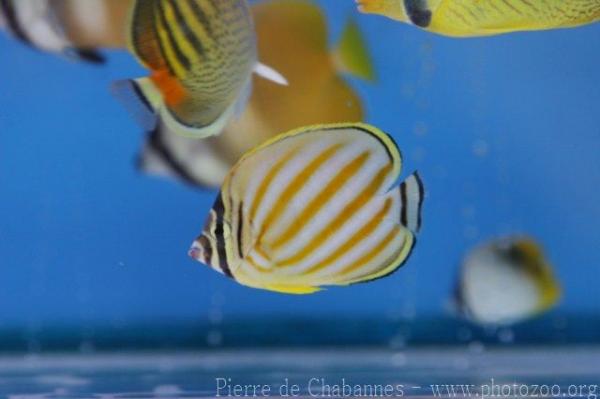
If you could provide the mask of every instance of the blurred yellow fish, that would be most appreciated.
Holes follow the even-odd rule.
[[[367,13],[381,14],[394,19],[412,24],[429,31],[444,35],[462,37],[491,35],[517,31],[540,30],[573,27],[592,23],[600,20],[600,0],[356,0],[360,11]]]
[[[188,139],[170,134],[166,129],[158,128],[151,133],[141,154],[139,167],[145,172],[182,179],[194,185],[212,186],[219,187],[230,168],[245,152],[279,133],[303,126],[344,121],[362,121],[363,111],[360,97],[342,77],[342,72],[370,80],[374,79],[374,72],[363,40],[356,24],[351,21],[346,25],[338,45],[331,51],[328,47],[327,22],[320,8],[311,2],[299,0],[279,0],[259,3],[251,8],[256,28],[259,59],[282,74],[289,82],[289,86],[282,87],[254,77],[252,94],[245,110],[239,118],[233,118],[221,135],[194,143]]]
[[[136,0],[133,7],[130,25],[130,49],[144,66],[151,70],[151,77],[124,82],[117,86],[118,90],[137,100],[138,114],[144,127],[148,129],[155,125],[158,114],[169,131],[189,137],[200,138],[219,134],[237,108],[242,110],[250,91],[251,74],[253,70],[284,85],[285,80],[274,71],[257,62],[254,26],[248,3],[244,0]]]
[[[495,325],[507,325],[536,315],[554,307],[560,298],[561,289],[553,274],[551,266],[545,258],[539,245],[530,238],[512,237],[494,241],[473,250],[467,257],[462,267],[455,294],[455,303],[459,312],[475,323]]]
[[[409,256],[416,241],[415,234],[420,228],[423,187],[417,173],[412,174],[402,184],[394,186],[401,172],[402,162],[399,149],[389,136],[373,126],[358,123],[305,127],[276,137],[244,155],[228,174],[207,220],[203,232],[192,244],[190,256],[246,286],[290,294],[306,294],[316,292],[323,286],[337,285],[341,286],[374,280],[389,275],[400,267]]]

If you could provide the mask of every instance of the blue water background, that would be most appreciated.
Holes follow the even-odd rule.
[[[473,245],[499,235],[527,232],[543,244],[564,287],[564,299],[554,314],[600,314],[600,105],[600,24],[577,29],[513,34],[490,38],[457,40],[436,36],[384,18],[356,14],[352,1],[320,1],[330,20],[332,43],[339,35],[346,18],[355,17],[366,35],[378,74],[376,84],[350,80],[365,98],[368,120],[392,134],[404,152],[404,175],[419,169],[427,189],[423,228],[416,250],[405,267],[395,275],[370,284],[331,289],[312,296],[285,296],[242,287],[185,256],[189,245],[200,229],[216,193],[193,189],[171,181],[142,176],[134,169],[134,160],[143,140],[143,132],[110,94],[107,86],[115,79],[140,76],[145,73],[125,52],[111,52],[106,67],[81,65],[30,50],[3,35],[0,39],[0,246],[0,327],[36,327],[64,323],[83,325],[107,323],[123,326],[139,321],[245,319],[270,320],[279,316],[394,319],[444,316],[461,257]]]

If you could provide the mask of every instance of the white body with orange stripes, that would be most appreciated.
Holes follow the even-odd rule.
[[[194,242],[190,254],[198,260],[248,286],[289,293],[311,293],[326,285],[346,285],[380,278],[398,269],[408,257],[415,243],[415,234],[419,227],[423,190],[418,174],[413,174],[400,186],[394,186],[400,173],[402,163],[399,150],[388,135],[367,124],[336,124],[305,128],[281,135],[248,153],[233,167],[226,179],[201,236]]]

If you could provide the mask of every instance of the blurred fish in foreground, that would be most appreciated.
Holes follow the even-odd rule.
[[[277,136],[244,155],[228,174],[201,233],[191,246],[190,256],[246,286],[290,294],[309,294],[331,285],[343,286],[382,278],[394,272],[407,260],[416,242],[415,233],[420,229],[423,186],[417,173],[413,173],[401,185],[395,185],[401,172],[402,161],[399,149],[389,136],[373,126],[359,123],[349,123],[306,127]]]
[[[251,90],[251,75],[254,71],[280,84],[286,84],[284,77],[257,61],[254,26],[249,6],[245,0],[174,0],[170,1],[154,0],[137,0],[134,4],[129,28],[130,40],[130,49],[137,57],[141,64],[151,70],[150,77],[119,82],[115,86],[116,92],[134,112],[146,130],[155,129],[159,118],[168,132],[194,138],[201,138],[219,134],[232,116],[244,108]]]
[[[48,0],[0,0],[0,26],[12,34],[15,38],[32,47],[46,52],[55,53],[74,59],[96,63],[104,62],[104,57],[95,50],[95,46],[88,47],[79,45],[70,36],[62,14],[64,1],[59,2]],[[97,3],[92,1],[90,7]]]
[[[333,50],[328,49],[327,22],[319,7],[309,2],[298,0],[284,0],[260,3],[251,7],[256,27],[259,59],[281,72],[289,82],[289,86],[278,86],[262,79],[254,78],[252,93],[247,107],[240,117],[232,119],[221,135],[197,142],[180,136],[176,136],[160,126],[151,133],[140,156],[140,168],[147,173],[177,177],[195,185],[219,187],[230,168],[243,153],[280,133],[302,126],[343,121],[361,121],[364,116],[360,97],[343,78],[340,74],[345,73],[369,80],[374,79],[374,73],[366,47],[356,24],[350,21],[346,26],[338,44]]]
[[[379,14],[420,27],[426,30],[444,35],[462,37],[491,35],[519,31],[542,30],[573,27],[593,23],[600,19],[600,0],[442,0],[356,0],[361,12]]]
[[[545,258],[540,246],[533,239],[520,237],[511,237],[493,241],[478,247],[469,253],[462,266],[455,293],[455,306],[462,315],[474,322],[485,325],[508,325],[535,316],[548,310],[557,304],[561,295],[561,289],[553,274],[551,266]]]

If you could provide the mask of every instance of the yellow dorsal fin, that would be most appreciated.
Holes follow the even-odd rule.
[[[340,40],[333,54],[337,68],[341,71],[369,81],[375,80],[375,73],[366,43],[358,26],[354,20],[350,20],[345,27]]]

